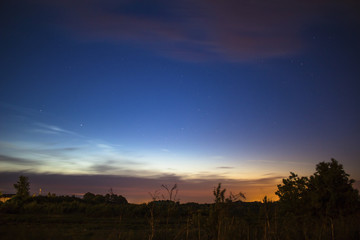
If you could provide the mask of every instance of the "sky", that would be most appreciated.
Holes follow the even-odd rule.
[[[162,184],[170,186],[177,184],[179,202],[213,202],[212,190],[220,182],[228,191],[244,193],[248,201],[260,201],[265,195],[276,201],[275,192],[278,184],[292,172],[305,176],[313,175],[317,163],[336,158],[355,181],[360,179],[360,70],[359,65],[360,43],[360,3],[354,0],[335,1],[253,0],[183,0],[179,1],[99,0],[17,0],[1,2],[0,74],[0,192],[15,193],[13,186],[20,175],[29,176],[31,193],[51,193],[80,196],[87,192],[106,194],[111,189],[134,203],[151,201],[150,193],[157,193],[162,198]]]

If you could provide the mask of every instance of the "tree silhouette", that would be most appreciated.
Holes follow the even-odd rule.
[[[297,215],[301,211],[306,207],[308,201],[309,179],[306,177],[299,177],[296,173],[290,172],[289,178],[282,180],[283,184],[278,184],[278,190],[275,194],[279,197],[279,200],[283,207],[287,212],[291,212]]]
[[[88,192],[84,194],[83,199],[85,201],[90,202],[95,200],[93,199],[97,196],[96,195],[90,192]]]
[[[352,184],[354,183],[354,179],[349,179],[349,175],[344,170],[342,165],[335,159],[331,159],[331,162],[321,162],[316,165],[316,171],[313,176],[310,177],[309,184],[310,197],[312,201],[311,204],[315,211],[323,217],[333,218],[342,215],[346,215],[354,209],[355,205],[359,199],[359,195],[357,190],[353,188]]]
[[[15,185],[14,183],[14,188],[17,190],[16,195],[17,196],[23,198],[29,197],[30,185],[28,177],[22,176],[22,174],[19,178],[18,182]]]
[[[315,217],[321,225],[319,235],[320,239],[322,234],[326,230],[329,225],[331,239],[335,239],[334,220],[339,219],[348,215],[355,213],[359,204],[359,194],[357,190],[353,188],[354,179],[349,179],[349,175],[344,170],[342,165],[335,159],[331,159],[331,162],[321,162],[316,165],[316,172],[310,178],[304,177],[300,177],[292,172],[288,179],[283,179],[283,184],[278,185],[278,190],[275,194],[279,196],[279,203],[286,214],[292,213],[298,221],[302,218],[302,225],[308,225],[303,222],[307,220],[311,217]],[[309,229],[304,229],[304,238],[308,238],[307,236]]]
[[[325,217],[335,217],[346,214],[356,205],[359,199],[359,195],[357,190],[353,188],[354,179],[349,179],[349,175],[345,172],[342,165],[335,159],[331,159],[331,162],[321,162],[316,165],[316,171],[310,178],[304,177],[298,177],[298,175],[292,172],[288,179],[283,179],[283,184],[278,185],[278,190],[275,194],[279,196],[280,203],[292,209],[300,208],[305,205],[309,206],[316,214]]]

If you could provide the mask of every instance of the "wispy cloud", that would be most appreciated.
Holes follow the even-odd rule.
[[[50,125],[42,123],[36,123],[34,124],[38,127],[40,127],[40,129],[34,129],[35,132],[38,132],[48,134],[68,134],[77,136],[81,136],[80,135],[72,131],[67,130],[59,127],[58,126]]]
[[[268,160],[262,159],[264,160],[247,160],[247,162],[263,163],[274,164],[279,164],[296,165],[311,165],[315,164],[313,162],[303,161],[290,161],[276,160],[278,161],[272,160]]]
[[[39,114],[39,110],[37,110],[32,108],[24,107],[17,105],[4,102],[0,102],[0,108],[2,108],[10,111],[10,112],[18,114],[24,116],[34,116]]]
[[[0,142],[0,151],[3,155],[0,161],[0,167],[4,170],[19,169],[20,165],[27,166],[34,166],[36,172],[69,173],[116,174],[134,174],[133,168],[141,170],[146,168],[146,163],[129,154],[123,153],[124,151],[118,149],[119,147],[99,141],[89,140],[85,138],[75,139],[71,138],[71,142],[67,141],[67,137],[56,140],[52,145],[47,142],[28,142],[24,141],[20,142]],[[64,134],[73,137],[72,133],[58,127],[50,126],[45,126],[52,129],[60,134]],[[139,174],[140,171],[135,174]]]
[[[108,150],[113,150],[113,147],[111,145],[100,143],[102,144],[97,144],[97,147]]]

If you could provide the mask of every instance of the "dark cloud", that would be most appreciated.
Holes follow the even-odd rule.
[[[153,49],[159,53],[176,58],[180,58],[188,60],[200,60],[220,58],[233,60],[247,61],[259,58],[269,58],[289,55],[298,53],[304,46],[301,35],[307,25],[322,18],[330,11],[342,11],[348,14],[357,3],[353,1],[345,1],[340,4],[334,1],[290,1],[286,0],[268,1],[260,0],[250,1],[234,0],[216,1],[212,0],[156,1],[149,3],[142,1],[102,1],[98,0],[86,1],[67,1],[59,0],[51,1],[37,0],[41,5],[58,9],[57,23],[64,25],[81,39],[107,41],[118,43],[126,41],[142,47]]]
[[[120,170],[121,168],[117,166],[116,165],[114,161],[107,161],[102,164],[95,164],[90,167],[90,171],[93,171],[99,173],[104,173],[104,172]]]
[[[90,167],[91,172],[92,171],[99,172],[107,172],[115,169],[114,168],[114,167],[110,165],[106,164],[96,164]]]
[[[235,167],[227,166],[220,166],[216,168],[220,169],[232,169]]]
[[[0,163],[8,163],[16,165],[29,166],[34,166],[34,164],[38,164],[41,163],[40,161],[24,159],[22,158],[12,157],[4,155],[0,155]]]
[[[41,152],[55,154],[59,154],[63,155],[64,152],[72,152],[80,150],[82,150],[82,148],[78,147],[66,147],[62,148],[56,148],[40,149],[37,151]]]
[[[112,173],[117,172],[115,173],[130,174],[136,175],[141,172],[139,171],[132,170],[128,169],[125,169],[124,166],[136,166],[146,164],[144,163],[138,162],[130,160],[125,159],[111,158],[107,160],[103,158],[100,159],[102,159],[102,163],[95,163],[87,169],[91,172],[99,174],[108,173]],[[150,172],[144,171],[141,173],[148,173]]]
[[[64,148],[60,148],[55,150],[62,151],[75,151],[80,149],[81,148],[73,147],[68,147]]]

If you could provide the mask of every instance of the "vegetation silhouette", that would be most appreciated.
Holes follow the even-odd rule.
[[[20,175],[18,182],[14,184],[14,188],[16,189],[16,197],[22,198],[26,198],[30,196],[30,185],[28,177]]]
[[[311,177],[298,177],[298,175],[292,172],[288,179],[283,179],[283,184],[278,185],[278,190],[276,194],[279,198],[279,203],[284,214],[290,222],[298,223],[296,224],[301,227],[302,231],[297,233],[305,239],[311,239],[318,235],[316,238],[321,239],[324,234],[325,239],[335,239],[335,222],[341,221],[343,225],[345,217],[352,215],[356,212],[359,213],[359,191],[353,188],[354,179],[349,179],[349,175],[344,170],[342,165],[335,159],[331,159],[331,162],[321,162],[316,165],[316,171]],[[316,229],[313,227],[320,224]],[[313,221],[313,225],[308,223]]]
[[[186,203],[181,204],[178,199],[178,185],[162,185],[161,190],[151,193],[152,201],[145,204],[130,204],[123,196],[113,193],[112,189],[105,195],[96,194],[88,192],[81,199],[74,196],[58,196],[52,194],[29,197],[29,179],[23,176],[19,176],[19,180],[14,186],[18,194],[12,199],[0,204],[0,239],[122,239],[127,240],[138,239],[161,240],[165,239],[206,240],[222,240],[243,239],[247,240],[310,239],[360,239],[360,200],[358,191],[352,186],[354,182],[334,158],[329,162],[321,162],[317,164],[314,174],[308,177],[301,177],[291,171],[289,178],[283,179],[276,192],[280,200],[272,201],[265,196],[261,202],[245,202],[245,193],[233,194],[219,183],[213,190],[214,201],[210,204]]]

